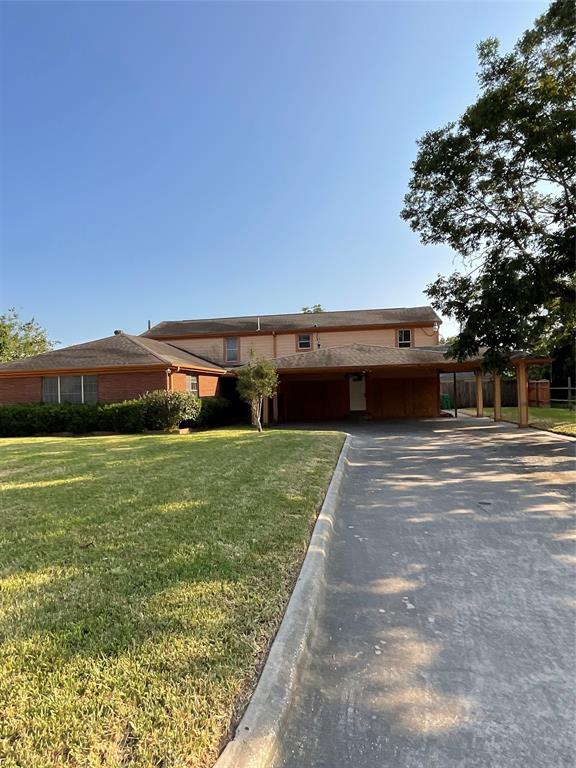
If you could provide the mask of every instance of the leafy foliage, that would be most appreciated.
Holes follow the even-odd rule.
[[[478,47],[481,95],[457,122],[427,133],[419,142],[419,149],[402,216],[421,237],[423,243],[448,244],[461,255],[472,271],[439,278],[426,289],[434,308],[460,322],[461,333],[451,345],[451,354],[459,359],[478,352],[481,346],[489,347],[485,356],[488,367],[502,368],[511,349],[534,345],[549,349],[575,327],[574,294],[574,266],[576,190],[574,171],[576,164],[576,27],[573,3],[556,0],[509,54],[501,54],[497,39],[486,40]]]
[[[250,404],[253,424],[262,432],[261,418],[262,406],[264,397],[272,397],[276,391],[278,384],[278,376],[276,371],[269,361],[252,355],[250,361],[238,371],[237,391],[241,398]]]
[[[118,403],[70,404],[45,404],[41,403],[0,406],[0,437],[10,437],[60,433],[84,434],[94,432],[138,433],[147,430],[168,430],[176,427],[185,420],[191,426],[200,426],[201,401],[192,393],[157,391],[148,393],[137,399]],[[207,417],[201,426],[214,426]]]
[[[5,362],[46,352],[51,350],[57,342],[48,339],[47,333],[33,318],[27,321],[21,320],[16,310],[12,308],[0,316],[0,362]]]
[[[144,422],[146,428],[150,430],[157,430],[174,429],[182,422],[188,420],[196,421],[201,409],[201,403],[198,397],[192,392],[182,392],[161,390],[144,393],[139,399],[143,406]]]
[[[312,314],[321,313],[325,311],[320,304],[315,304],[310,307],[306,306],[302,308],[302,312],[308,314]]]
[[[18,437],[45,434],[66,433],[83,434],[100,431],[124,433],[135,433],[144,431],[144,410],[141,402],[133,400],[120,403],[106,404],[28,404],[0,406],[0,437]]]

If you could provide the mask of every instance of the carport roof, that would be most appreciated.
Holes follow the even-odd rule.
[[[464,361],[459,361],[446,357],[447,346],[420,347],[400,348],[375,345],[352,344],[343,346],[322,348],[310,351],[305,351],[273,359],[271,362],[278,371],[287,371],[333,369],[365,369],[404,366],[430,366],[441,372],[480,370],[485,349],[481,349],[478,356],[468,358]],[[529,364],[550,362],[550,358],[523,351],[511,353],[510,359],[513,365],[523,362]]]
[[[337,347],[323,348],[316,350],[297,353],[272,360],[274,367],[278,370],[296,370],[330,368],[367,368],[392,366],[437,365],[454,363],[445,358],[446,346],[401,348],[359,344],[353,344]],[[477,366],[481,363],[479,358],[469,361]]]

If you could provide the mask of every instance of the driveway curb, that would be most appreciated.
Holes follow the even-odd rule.
[[[326,587],[325,574],[328,554],[332,543],[336,506],[345,472],[351,437],[347,435],[344,442],[320,512],[316,521],[306,555],[299,576],[255,690],[234,736],[215,763],[214,768],[268,768],[276,755],[279,736],[289,708],[295,685],[298,680],[301,660],[308,645],[318,608]]]

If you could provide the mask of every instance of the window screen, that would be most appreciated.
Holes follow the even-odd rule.
[[[59,403],[58,390],[58,376],[52,376],[50,377],[44,377],[42,384],[42,400],[46,403]]]
[[[225,345],[226,361],[230,362],[234,362],[238,361],[238,337],[228,337],[225,341]]]

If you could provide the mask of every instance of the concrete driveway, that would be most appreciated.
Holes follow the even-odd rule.
[[[285,731],[277,768],[562,768],[575,765],[574,716],[575,650],[573,576],[575,527],[571,516],[574,506],[574,442],[549,434],[471,418],[355,427],[328,574],[328,592]]]

